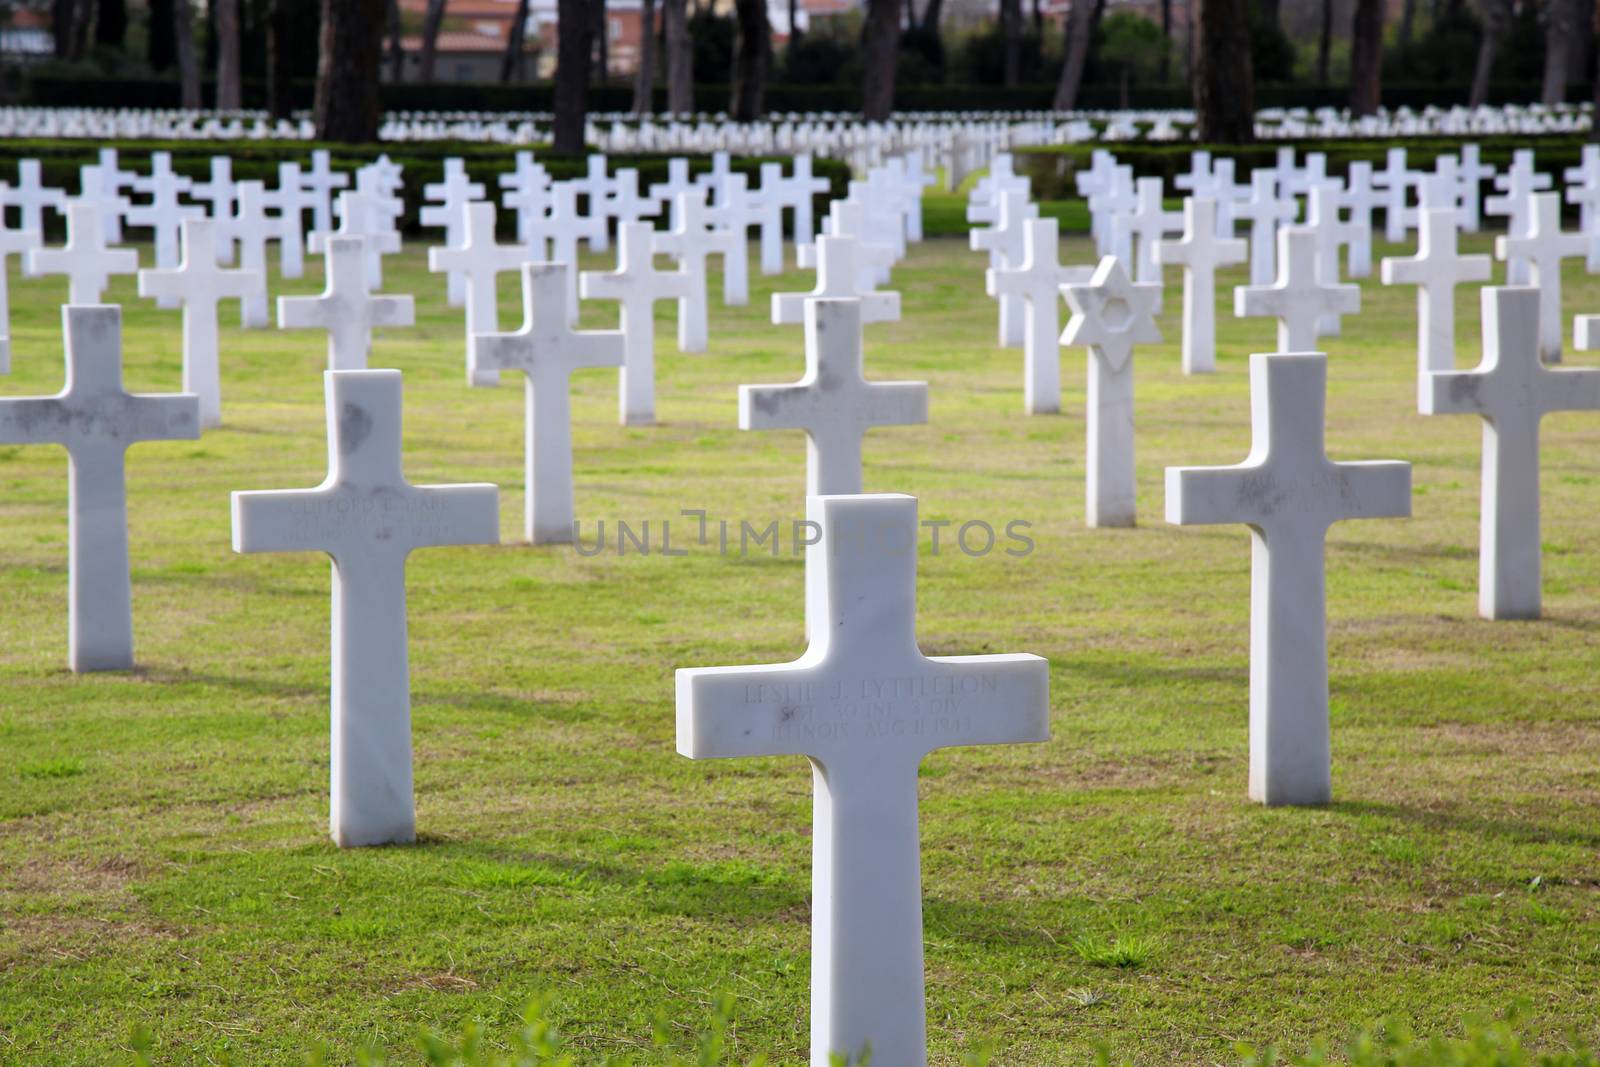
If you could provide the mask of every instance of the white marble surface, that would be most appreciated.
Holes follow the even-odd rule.
[[[624,339],[624,362],[619,374],[619,420],[622,425],[649,425],[655,423],[655,303],[668,300],[682,301],[693,296],[693,282],[685,269],[661,270],[654,263],[652,226],[647,222],[621,222],[618,237],[618,260],[616,269],[610,272],[582,271],[579,290],[584,299],[615,300],[620,306],[620,329]]]
[[[1215,371],[1215,347],[1216,307],[1215,275],[1217,268],[1245,263],[1248,243],[1243,239],[1217,236],[1217,203],[1209,198],[1189,196],[1184,203],[1184,229],[1180,239],[1159,241],[1153,251],[1157,263],[1183,266],[1184,285],[1181,354],[1182,369],[1185,374],[1209,374]]]
[[[1587,257],[1591,237],[1578,232],[1562,232],[1561,227],[1561,197],[1555,192],[1531,193],[1531,208],[1524,233],[1520,236],[1502,235],[1495,239],[1496,256],[1509,264],[1516,261],[1524,264],[1527,274],[1526,284],[1539,291],[1539,356],[1547,362],[1559,362],[1562,357],[1563,332],[1561,262],[1569,258]]]
[[[1283,227],[1278,234],[1278,276],[1274,284],[1235,287],[1235,314],[1239,317],[1271,317],[1278,319],[1277,348],[1280,352],[1308,352],[1314,349],[1324,317],[1356,313],[1360,306],[1360,288],[1351,284],[1326,284],[1318,277],[1317,236],[1309,227]]]
[[[1455,363],[1455,292],[1458,285],[1490,280],[1491,260],[1486,254],[1465,255],[1458,251],[1458,211],[1453,208],[1424,209],[1421,215],[1418,252],[1412,257],[1385,257],[1381,263],[1381,282],[1386,285],[1408,284],[1418,286],[1418,363],[1419,385],[1425,384],[1428,372],[1454,369]]]
[[[321,296],[279,296],[277,306],[279,328],[319,328],[328,331],[329,370],[366,369],[374,326],[409,326],[414,324],[413,298],[409,295],[373,295],[366,285],[366,241],[360,237],[332,237],[323,244],[326,282]]]
[[[900,321],[900,293],[876,290],[869,272],[862,271],[859,259],[860,242],[856,237],[824,236],[815,239],[815,255],[816,285],[811,291],[803,293],[774,293],[770,302],[773,324],[802,324],[805,304],[813,298],[855,298],[861,301],[863,323]]]
[[[872,1062],[887,1067],[920,1067],[927,1062],[918,816],[918,766],[931,751],[944,747],[1045,741],[1049,735],[1048,662],[1031,654],[924,657],[916,640],[917,501],[908,495],[810,496],[807,516],[820,530],[820,541],[807,548],[808,601],[820,611],[806,654],[786,664],[679,669],[676,673],[677,736],[679,753],[694,759],[803,754],[812,763],[814,798],[812,894],[811,1066],[828,1067],[832,1053],[858,1057],[870,1045]]]
[[[1061,407],[1060,348],[1062,287],[1069,284],[1087,284],[1095,271],[1089,265],[1065,265],[1059,262],[1060,243],[1057,219],[1029,219],[1025,227],[1023,260],[1011,268],[990,268],[986,273],[986,290],[990,296],[1021,298],[1024,306],[1024,411],[1028,414],[1060,413]]]
[[[463,205],[463,219],[451,244],[428,249],[429,271],[447,274],[447,290],[454,292],[465,309],[465,351],[469,385],[484,387],[498,385],[499,373],[491,369],[470,367],[472,338],[475,334],[499,332],[497,291],[499,274],[519,270],[531,257],[525,244],[501,245],[496,242],[496,207],[486,200]]]
[[[1250,633],[1249,798],[1270,805],[1326,803],[1332,798],[1324,550],[1326,531],[1335,521],[1411,515],[1411,468],[1404,462],[1331,462],[1324,447],[1327,357],[1319,352],[1251,356],[1252,449],[1244,462],[1232,467],[1168,467],[1166,474],[1166,521],[1180,525],[1245,523],[1251,530],[1253,556]]]
[[[26,253],[27,274],[35,276],[64,274],[69,279],[69,295],[66,303],[74,305],[93,305],[101,303],[112,276],[135,274],[139,267],[137,250],[110,247],[104,242],[105,231],[101,209],[92,202],[77,200],[67,204],[67,239],[62,247],[38,247]]]
[[[325,372],[329,475],[321,485],[310,489],[234,492],[232,496],[233,549],[240,553],[318,551],[332,557],[330,835],[341,848],[413,841],[415,836],[411,741],[405,565],[409,553],[422,547],[498,542],[498,489],[489,484],[411,485],[402,474],[401,374],[391,369]]]

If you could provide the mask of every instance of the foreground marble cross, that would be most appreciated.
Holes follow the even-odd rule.
[[[655,420],[654,306],[660,300],[683,300],[691,294],[692,282],[686,270],[657,270],[652,249],[653,226],[646,222],[624,222],[619,228],[617,269],[610,272],[583,272],[580,277],[580,295],[585,299],[617,300],[620,305],[620,328],[624,338],[625,354],[619,377],[619,417],[622,425],[651,425]]]
[[[1561,262],[1566,258],[1586,257],[1590,238],[1582,233],[1561,231],[1561,200],[1557,192],[1530,193],[1532,203],[1524,234],[1519,236],[1501,235],[1495,239],[1496,256],[1508,262],[1517,261],[1524,262],[1528,275],[1525,283],[1540,293],[1538,341],[1540,357],[1548,362],[1559,362],[1562,357],[1563,332]]]
[[[76,672],[132,668],[134,662],[125,473],[126,450],[141,441],[197,439],[200,432],[198,399],[190,394],[129,394],[122,383],[121,309],[112,306],[62,307],[66,355],[66,387],[53,397],[0,398],[0,444],[61,444],[69,454],[69,666]]]
[[[372,295],[367,288],[366,242],[361,237],[328,237],[323,245],[326,279],[324,292],[319,296],[279,296],[277,307],[279,328],[321,328],[328,332],[329,368],[335,370],[366,369],[373,326],[409,326],[414,324],[414,307],[411,295]]]
[[[1325,452],[1326,356],[1317,352],[1251,356],[1252,450],[1244,462],[1234,467],[1171,467],[1166,472],[1166,521],[1179,525],[1243,523],[1251,527],[1253,555],[1249,733],[1249,798],[1270,805],[1324,803],[1331,799],[1331,774],[1324,551],[1327,529],[1345,519],[1410,516],[1410,465],[1401,461],[1331,463]]]
[[[1304,352],[1314,349],[1323,317],[1357,313],[1360,306],[1360,290],[1358,285],[1325,283],[1319,278],[1317,236],[1309,227],[1284,227],[1278,234],[1278,275],[1275,283],[1267,286],[1241,286],[1235,288],[1235,314],[1239,317],[1275,317],[1278,321],[1278,350],[1286,352]]]
[[[1546,366],[1540,354],[1540,295],[1537,289],[1518,287],[1486,287],[1482,289],[1483,362],[1474,370],[1439,372],[1428,375],[1418,398],[1422,414],[1476,414],[1483,420],[1480,535],[1479,612],[1486,619],[1533,619],[1541,615],[1540,426],[1543,415],[1556,411],[1600,409],[1600,369],[1557,369]]]
[[[873,1064],[914,1067],[927,1063],[918,816],[918,769],[925,755],[941,747],[1047,741],[1049,734],[1048,662],[1027,654],[939,657],[923,656],[916,639],[917,501],[908,495],[810,496],[807,514],[821,538],[807,549],[808,610],[818,610],[810,644],[802,658],[786,664],[681,669],[676,672],[677,750],[691,759],[804,754],[812,764],[814,799],[812,895],[811,1066],[827,1067],[836,1053],[856,1062],[870,1044]]]
[[[498,490],[491,484],[411,485],[401,470],[401,374],[393,370],[326,371],[325,377],[329,475],[313,489],[234,492],[232,496],[233,549],[239,553],[321,551],[332,557],[330,833],[340,848],[413,841],[415,836],[411,741],[405,568],[408,555],[417,548],[466,544],[495,544],[498,540]]]
[[[862,444],[865,433],[874,426],[922,424],[928,420],[927,386],[924,381],[869,382],[864,378],[861,303],[856,299],[810,299],[804,308],[807,373],[792,385],[747,385],[739,387],[739,426],[741,430],[803,429],[807,436],[807,495],[861,493],[862,479]]]
[[[1093,278],[1093,266],[1066,266],[1059,262],[1059,224],[1057,219],[1029,219],[1026,224],[1023,259],[1011,268],[990,268],[986,273],[986,289],[990,296],[1021,298],[1024,305],[1024,407],[1027,414],[1058,413],[1061,409],[1060,358],[1060,311],[1062,286],[1087,283]]]
[[[810,300],[820,298],[855,298],[861,300],[863,324],[900,320],[900,293],[876,290],[860,268],[858,258],[861,245],[856,237],[824,236],[816,239],[816,287],[807,293],[773,293],[771,304],[772,323],[777,324],[801,324],[804,320],[804,307]]]
[[[1418,285],[1418,361],[1419,383],[1425,383],[1429,372],[1453,369],[1455,365],[1455,291],[1458,284],[1488,281],[1491,269],[1490,258],[1485,254],[1463,255],[1458,250],[1458,214],[1456,208],[1438,208],[1421,211],[1419,248],[1414,257],[1386,257],[1381,262],[1381,282],[1386,285],[1409,284]]]
[[[524,322],[517,332],[474,336],[472,365],[478,368],[521,371],[525,376],[525,533],[531,544],[570,543],[575,537],[575,517],[570,405],[570,375],[577,369],[623,366],[626,345],[622,331],[574,331],[566,315],[568,263],[532,263],[522,266]]]
[[[1060,340],[1062,344],[1088,345],[1086,524],[1092,527],[1128,527],[1136,524],[1133,349],[1136,344],[1159,342],[1161,337],[1153,316],[1161,294],[1158,283],[1133,284],[1118,257],[1104,256],[1088,285],[1067,285],[1061,290],[1073,312]]]
[[[100,303],[112,275],[134,274],[138,269],[138,253],[132,249],[108,248],[104,240],[105,230],[100,208],[92,202],[72,201],[67,206],[67,238],[64,246],[35,248],[27,253],[27,274],[35,275],[65,274],[69,280],[69,295],[67,303],[75,305],[96,305]]]
[[[1190,197],[1184,201],[1184,231],[1180,240],[1159,240],[1153,251],[1157,264],[1183,265],[1184,289],[1181,355],[1184,374],[1214,373],[1215,369],[1215,328],[1216,312],[1215,275],[1217,268],[1245,262],[1247,248],[1245,239],[1217,237],[1217,202],[1208,198]]]
[[[198,396],[201,426],[210,428],[221,424],[220,376],[218,346],[218,303],[226,299],[244,300],[259,293],[265,299],[266,279],[259,270],[219,268],[215,223],[208,219],[185,219],[182,223],[182,260],[175,269],[142,269],[138,275],[138,292],[141,297],[165,298],[182,305],[183,357],[183,390]]]

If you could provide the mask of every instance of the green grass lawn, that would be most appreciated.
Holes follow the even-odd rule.
[[[502,546],[419,551],[408,571],[419,844],[340,853],[328,841],[328,564],[320,555],[237,556],[230,551],[229,490],[312,486],[325,476],[321,333],[224,330],[224,427],[199,440],[134,447],[128,477],[139,671],[76,677],[66,672],[66,456],[54,447],[0,449],[0,1063],[123,1063],[130,1026],[150,1027],[161,1063],[291,1064],[318,1042],[341,1064],[372,1043],[413,1064],[417,1029],[509,1028],[532,996],[586,1056],[642,1053],[658,1013],[686,1053],[720,992],[736,998],[735,1050],[798,1063],[807,1045],[810,770],[799,758],[692,763],[674,753],[673,668],[782,661],[802,652],[802,567],[797,558],[598,554],[521,545],[522,393],[466,388],[461,320],[416,244],[390,262],[386,291],[417,293],[419,328],[383,332],[371,363],[405,371],[407,471],[414,482],[491,480],[502,486]],[[1298,1048],[1390,1012],[1433,1034],[1524,997],[1539,1041],[1600,1040],[1600,414],[1561,414],[1545,422],[1545,621],[1487,624],[1475,612],[1479,431],[1476,419],[1416,415],[1413,290],[1364,286],[1364,310],[1330,341],[1329,447],[1335,458],[1415,462],[1415,518],[1338,525],[1327,547],[1336,804],[1267,811],[1245,800],[1249,542],[1244,528],[1175,529],[1161,522],[1164,466],[1238,462],[1249,448],[1247,354],[1271,348],[1274,323],[1221,317],[1219,374],[1186,380],[1178,370],[1180,286],[1170,270],[1162,343],[1138,352],[1140,528],[1084,529],[1084,352],[1063,352],[1066,415],[1023,418],[1020,351],[999,349],[980,256],[943,240],[917,247],[896,274],[905,321],[868,327],[868,376],[929,380],[931,424],[869,435],[864,487],[917,495],[923,519],[1030,521],[1037,548],[1029,557],[922,554],[919,633],[926,653],[1036,652],[1052,662],[1052,742],[934,753],[921,785],[930,1042],[938,1065],[992,1036],[1008,1065],[1083,1064],[1100,1044],[1139,1064],[1216,1063],[1244,1041]],[[579,518],[690,528],[680,508],[759,525],[803,516],[803,435],[736,430],[736,385],[794,380],[803,368],[800,328],[767,325],[768,293],[811,286],[797,271],[755,282],[749,308],[713,308],[710,354],[677,356],[670,314],[658,323],[659,427],[619,429],[614,371],[578,373],[572,391]],[[11,396],[60,388],[59,278],[15,283]],[[129,387],[161,392],[179,387],[178,320],[119,279]],[[1600,287],[1573,268],[1567,311],[1600,310]],[[1462,357],[1477,362],[1476,295],[1461,293]],[[503,328],[519,305],[506,278]],[[317,277],[278,290],[317,291]]]

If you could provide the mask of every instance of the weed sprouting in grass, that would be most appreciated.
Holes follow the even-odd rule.
[[[25,779],[41,780],[69,778],[83,774],[87,766],[83,759],[76,757],[55,757],[20,763],[17,772]]]
[[[1070,943],[1076,954],[1087,963],[1100,967],[1130,969],[1145,966],[1161,946],[1160,938],[1144,935],[1127,935],[1111,938],[1097,934],[1079,936]]]

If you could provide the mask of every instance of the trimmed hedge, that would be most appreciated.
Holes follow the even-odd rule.
[[[332,169],[350,172],[384,154],[404,167],[402,230],[417,233],[424,184],[442,181],[446,157],[463,157],[473,179],[485,185],[488,198],[499,200],[498,176],[514,170],[515,147],[456,142],[436,142],[355,146],[296,141],[106,141],[41,139],[0,141],[0,174],[14,174],[19,159],[39,159],[44,184],[73,191],[79,188],[79,167],[96,162],[99,148],[117,148],[121,167],[142,170],[150,152],[169,151],[174,172],[197,179],[209,178],[211,157],[225,154],[231,157],[234,180],[260,180],[275,186],[279,162],[297,161],[308,165],[312,149],[327,148]],[[610,170],[628,167],[638,169],[641,191],[667,178],[667,155],[610,155]],[[830,189],[814,198],[819,219],[826,211],[829,200],[847,195],[850,172],[845,163],[819,158],[813,161],[813,173],[830,181]],[[581,176],[587,170],[584,157],[554,156],[535,147],[537,160],[556,181]],[[731,170],[749,175],[752,187],[757,186],[762,162],[791,162],[788,156],[734,157]],[[710,170],[710,156],[689,156],[690,173]],[[514,218],[507,212],[497,219],[505,234],[514,231]]]
[[[1191,152],[1202,149],[1236,161],[1236,180],[1244,182],[1255,168],[1273,166],[1280,147],[1293,147],[1299,156],[1312,151],[1326,154],[1328,173],[1343,177],[1352,161],[1368,161],[1381,170],[1389,148],[1406,148],[1408,167],[1429,169],[1440,155],[1457,153],[1464,143],[1479,144],[1481,160],[1504,171],[1511,163],[1514,150],[1535,148],[1539,170],[1554,173],[1579,165],[1585,140],[1580,137],[1541,138],[1491,137],[1275,141],[1242,146],[1224,145],[1130,143],[1126,144],[1042,146],[1013,149],[1013,156],[1019,170],[1031,179],[1036,200],[1076,199],[1075,173],[1090,166],[1093,150],[1104,147],[1114,153],[1118,162],[1131,165],[1137,176],[1162,178],[1166,183],[1189,171]]]

